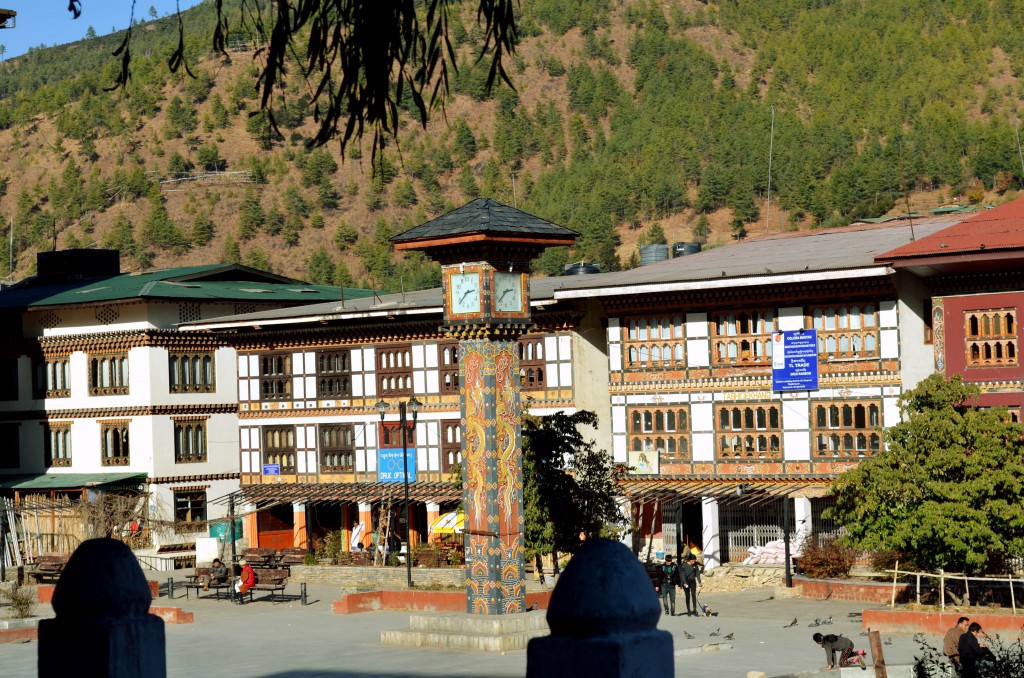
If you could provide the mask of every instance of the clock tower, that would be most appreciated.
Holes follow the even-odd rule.
[[[441,264],[445,333],[460,340],[459,361],[462,439],[463,501],[466,514],[465,543],[467,582],[467,611],[478,614],[501,615],[525,611],[523,486],[520,420],[521,408],[517,340],[531,328],[528,279],[529,263],[547,247],[572,245],[580,234],[491,199],[479,199],[390,239],[396,250],[422,250]]]

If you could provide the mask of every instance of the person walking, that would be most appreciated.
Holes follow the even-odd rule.
[[[680,578],[684,592],[688,616],[699,616],[700,610],[697,598],[698,590],[702,588],[702,583],[700,569],[695,555],[692,552],[687,554],[685,561],[680,567]]]
[[[944,636],[943,645],[943,654],[949,658],[950,662],[956,666],[960,665],[959,652],[959,641],[962,635],[967,632],[970,622],[969,618],[965,617],[960,617],[957,621],[956,625],[948,630]]]
[[[660,585],[655,589],[660,593],[663,605],[666,615],[675,616],[676,588],[681,585],[679,568],[675,565],[673,555],[665,555],[665,562],[661,567],[661,580]]]

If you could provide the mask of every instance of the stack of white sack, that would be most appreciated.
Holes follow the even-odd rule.
[[[785,544],[783,540],[775,540],[765,544],[764,546],[753,546],[748,549],[749,556],[742,562],[745,564],[784,564],[785,558]],[[801,556],[799,546],[791,542],[790,547],[791,551],[790,554],[791,558],[796,558]]]

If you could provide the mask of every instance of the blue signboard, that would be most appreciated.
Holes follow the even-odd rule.
[[[774,332],[772,338],[772,378],[774,391],[810,391],[818,389],[818,350],[815,330],[798,330],[792,331]]]
[[[416,459],[415,448],[405,448],[405,454],[403,459],[403,448],[378,448],[378,482],[386,482],[403,483],[405,479],[405,466],[407,462],[409,474],[409,482],[416,482]]]
[[[280,475],[280,464],[263,464],[263,475]]]

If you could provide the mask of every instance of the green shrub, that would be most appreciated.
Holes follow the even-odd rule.
[[[857,550],[841,545],[835,537],[824,540],[819,544],[818,538],[814,535],[809,535],[804,541],[802,547],[802,555],[799,560],[802,572],[809,577],[823,579],[843,579],[849,577],[849,572],[855,561],[858,554]]]
[[[6,600],[10,606],[9,614],[10,618],[21,619],[32,616],[35,605],[35,590],[15,584],[16,585],[0,588],[0,599]]]

